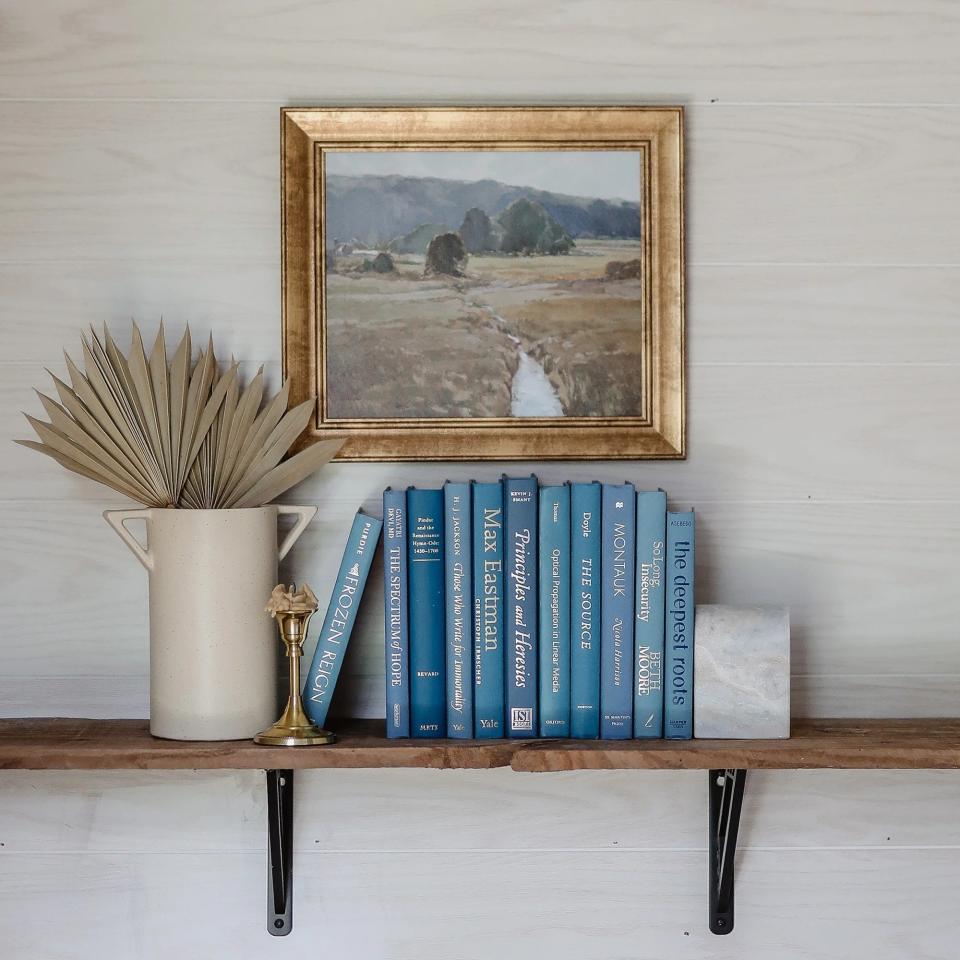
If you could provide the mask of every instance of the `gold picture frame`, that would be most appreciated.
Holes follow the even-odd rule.
[[[685,457],[684,220],[683,208],[683,108],[678,106],[540,107],[495,107],[283,108],[281,116],[283,336],[284,375],[290,379],[292,405],[316,396],[316,408],[299,447],[327,438],[344,441],[337,459],[354,461],[581,460],[677,459]],[[333,417],[328,401],[327,269],[330,262],[326,236],[325,165],[332,153],[420,151],[431,154],[446,151],[638,151],[641,157],[640,234],[642,350],[640,368],[642,404],[632,416],[390,417]]]

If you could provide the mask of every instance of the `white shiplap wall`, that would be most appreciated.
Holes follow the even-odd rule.
[[[38,409],[31,392],[85,322],[185,324],[279,379],[279,107],[300,102],[679,102],[687,105],[689,459],[682,464],[534,465],[544,477],[629,477],[698,507],[701,599],[789,603],[794,617],[795,713],[950,716],[960,702],[960,647],[951,587],[960,576],[957,413],[960,402],[960,57],[960,7],[946,0],[568,2],[235,0],[230,3],[9,0],[0,11],[0,527],[4,539],[0,599],[0,712],[9,715],[145,716],[147,700],[146,584],[142,571],[98,515],[117,501],[7,440],[27,433],[18,411]],[[15,960],[293,955],[307,949],[366,960],[551,956],[561,958],[955,958],[959,928],[953,894],[960,879],[955,773],[770,773],[751,776],[742,835],[736,933],[723,940],[706,934],[705,785],[703,774],[343,771],[298,776],[295,934],[277,942],[264,933],[263,779],[257,773],[0,774],[0,954]],[[382,486],[499,472],[499,465],[385,465],[335,466],[295,492],[321,509],[290,570],[328,590],[349,516],[362,503],[374,509]],[[340,708],[375,715],[382,709],[377,588],[370,591]]]

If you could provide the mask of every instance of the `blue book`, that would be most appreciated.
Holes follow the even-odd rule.
[[[668,683],[665,692],[664,725],[666,739],[690,739],[693,735],[694,633],[695,600],[694,595],[695,522],[693,511],[667,513],[666,604],[666,627],[665,674]]]
[[[568,737],[570,733],[571,700],[570,695],[570,595],[571,587],[570,564],[571,514],[570,487],[566,484],[561,486],[543,486],[539,493],[539,627],[540,646],[539,667],[539,728],[541,737]]]
[[[405,492],[388,488],[383,493],[384,543],[385,652],[386,698],[386,734],[388,738],[405,738],[410,736],[409,687],[408,596],[406,496]]]
[[[635,599],[634,738],[661,738],[663,734],[664,585],[666,553],[666,493],[659,491],[637,492],[636,594]]]
[[[599,631],[600,603],[600,543],[601,485],[594,483],[573,483],[571,490],[571,564],[572,586],[571,613],[571,737],[584,739],[597,739],[600,728],[600,654]]]
[[[381,520],[358,512],[354,520],[345,548],[329,604],[325,615],[303,691],[304,707],[311,721],[318,726],[324,726],[346,650],[356,620],[357,612],[383,525]]]
[[[444,603],[443,494],[441,490],[423,490],[410,487],[407,492],[410,667],[411,734],[415,737],[445,737],[445,628]]]
[[[473,661],[474,655],[472,601],[471,483],[448,482],[444,485],[445,579],[446,611],[446,715],[447,737],[467,740],[473,738]]]
[[[506,673],[506,708],[507,734],[511,737],[534,737],[538,731],[537,702],[538,625],[537,618],[537,548],[538,492],[537,477],[532,476],[524,478],[503,478],[505,526],[504,546],[505,590],[504,608]]]
[[[636,491],[631,483],[618,485],[604,484],[602,490],[601,530],[601,738],[606,739],[630,739],[633,734],[633,676],[636,504]]]
[[[474,680],[475,736],[480,739],[504,737],[503,549],[503,496],[501,482],[473,484],[473,597],[475,649]]]

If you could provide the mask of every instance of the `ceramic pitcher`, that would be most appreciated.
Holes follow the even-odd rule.
[[[154,736],[178,740],[224,740],[249,738],[272,723],[277,717],[277,629],[264,607],[278,579],[278,562],[284,558],[316,513],[318,507],[270,505],[251,509],[149,509],[105,511],[104,516],[149,573],[150,636],[150,731]],[[297,514],[297,522],[278,547],[278,515]],[[146,521],[145,545],[125,525],[132,520]]]

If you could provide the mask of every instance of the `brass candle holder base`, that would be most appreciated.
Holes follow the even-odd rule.
[[[329,744],[337,742],[336,734],[319,728],[309,722],[303,726],[294,726],[288,727],[278,723],[254,737],[254,741],[259,744],[281,746],[300,746]]]
[[[264,745],[285,746],[304,746],[336,743],[337,738],[334,733],[321,729],[312,723],[303,708],[300,690],[300,660],[310,618],[317,608],[316,597],[306,584],[298,592],[294,583],[288,590],[282,585],[278,585],[272,593],[266,609],[276,618],[289,663],[289,677],[290,689],[287,705],[282,715],[274,725],[254,736],[254,742]]]

